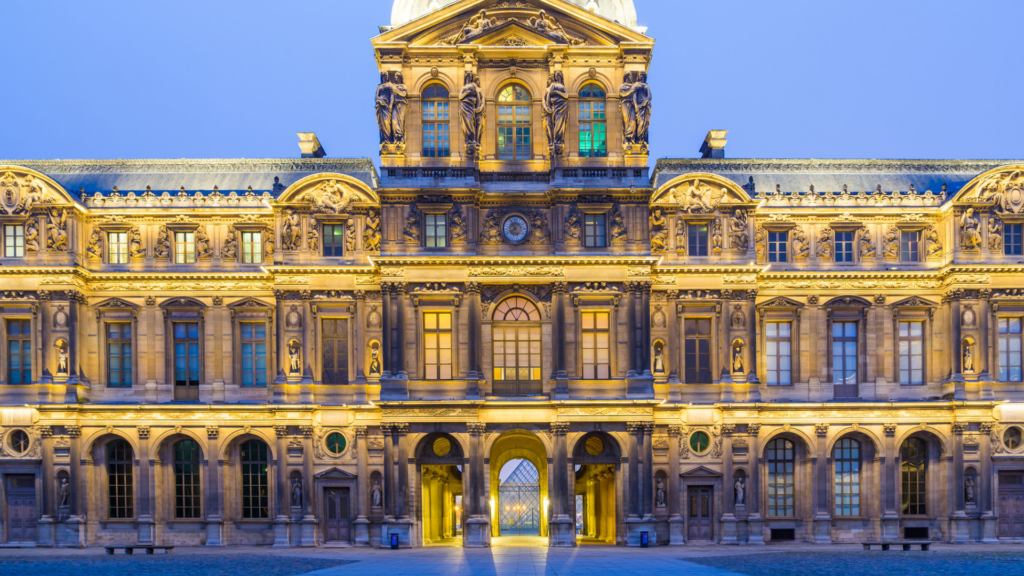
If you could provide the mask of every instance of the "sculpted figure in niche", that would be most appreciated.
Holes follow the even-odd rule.
[[[744,505],[744,497],[745,487],[743,478],[737,478],[737,479],[734,485],[735,493],[735,503],[737,506]]]
[[[975,495],[974,482],[972,476],[968,476],[965,480],[965,501],[968,503],[974,503],[975,499]]]
[[[157,242],[154,251],[154,256],[158,258],[170,258],[171,247],[169,233],[165,226],[161,226],[158,232]]]
[[[302,487],[300,478],[293,478],[292,483],[291,497],[292,503],[291,502],[292,507],[302,507]]]
[[[70,506],[71,488],[67,478],[60,478],[59,491],[59,508],[65,508]]]
[[[316,219],[311,217],[309,220],[309,227],[307,235],[307,243],[309,250],[315,252],[319,251],[319,242],[320,236],[318,223]]]
[[[481,148],[484,126],[484,114],[485,100],[481,92],[479,84],[479,78],[471,72],[467,71],[464,76],[464,85],[460,94],[460,117],[465,143],[467,156],[471,159],[477,159]]]
[[[744,368],[742,356],[742,346],[737,345],[733,347],[733,351],[732,372],[737,374],[744,373]]]
[[[301,240],[300,241],[301,228],[299,216],[294,210],[288,210],[284,216],[282,231],[282,242],[284,250],[296,250],[299,248]]]
[[[225,259],[235,259],[237,255],[237,237],[236,232],[233,228],[229,228],[227,236],[223,247],[222,248],[222,257]]]
[[[57,374],[68,374],[68,352],[66,344],[62,342],[58,346],[58,359]]]
[[[968,208],[961,218],[960,223],[961,231],[962,247],[966,250],[977,250],[980,246],[982,242],[980,231],[980,224],[977,218],[975,217],[973,208]]]
[[[461,243],[465,241],[467,236],[466,226],[462,210],[461,205],[455,205],[450,213],[449,219],[451,239],[453,244],[456,243]]]
[[[370,354],[371,352],[371,358],[369,368],[370,376],[379,376],[381,373],[380,352],[380,348],[375,342],[371,347]]]
[[[611,238],[613,243],[614,243],[626,240],[627,231],[623,215],[618,205],[613,208],[611,226]]]
[[[67,210],[63,209],[59,212],[55,210],[49,214],[49,222],[47,226],[48,234],[47,247],[56,251],[67,251],[68,247],[67,242],[68,238],[66,230],[67,222]]]
[[[885,258],[895,259],[899,257],[900,241],[900,232],[899,228],[895,226],[891,226],[886,233],[883,239],[883,254]]]
[[[863,260],[876,257],[876,249],[870,238],[870,233],[865,229],[863,228],[858,231],[858,243],[860,258]]]
[[[988,223],[989,241],[989,248],[993,251],[998,251],[1002,250],[1002,245],[1003,241],[1002,234],[1002,224],[1000,218],[994,213],[990,215]]]
[[[650,218],[650,240],[652,253],[661,253],[666,249],[668,232],[666,225],[666,220],[662,213],[661,209],[656,208]]]
[[[809,243],[806,234],[800,227],[794,229],[792,236],[793,238],[792,244],[794,260],[803,260],[808,258],[810,250]]]
[[[346,253],[351,253],[355,251],[356,241],[355,223],[350,220],[347,224],[345,230],[345,247]]]
[[[101,259],[103,250],[103,241],[101,232],[97,229],[94,229],[91,234],[89,245],[87,250],[89,257],[96,259]]]
[[[963,353],[963,373],[973,373],[974,371],[972,352],[971,350],[972,346],[968,343],[965,343]]]
[[[717,254],[721,253],[723,246],[723,236],[721,218],[717,217],[711,222],[711,245],[712,253]]]
[[[392,108],[392,98],[393,86],[391,83],[387,72],[381,72],[380,77],[380,83],[378,86],[375,97],[375,104],[376,114],[380,136],[380,143],[382,147],[393,142],[393,131],[391,118]]]
[[[653,369],[654,373],[664,373],[665,369],[664,364],[664,345],[660,342],[656,342],[654,346],[654,352]]]
[[[364,251],[371,252],[375,252],[380,250],[381,234],[379,229],[380,225],[380,219],[376,210],[370,208],[366,218],[363,239],[363,245]]]
[[[130,240],[129,245],[129,250],[130,258],[135,259],[140,259],[145,258],[145,249],[142,242],[141,232],[138,226],[134,226],[130,231],[129,236]]]
[[[39,248],[38,232],[35,221],[30,220],[26,223],[25,234],[25,247],[27,252],[38,252]]]
[[[758,227],[755,231],[755,251],[758,262],[764,262],[767,254],[767,234],[763,227]]]
[[[409,243],[418,243],[420,239],[420,223],[419,212],[414,208],[410,208],[409,212],[406,218],[403,234],[405,241]]]
[[[656,506],[660,508],[666,506],[666,492],[662,478],[656,478]]]
[[[199,258],[209,258],[212,253],[211,243],[204,226],[199,226],[196,231],[196,246]]]
[[[289,373],[295,374],[301,372],[300,349],[299,351],[300,343],[296,340],[292,340],[289,344],[288,352],[289,354]]]
[[[926,254],[927,257],[937,256],[941,254],[942,250],[941,242],[936,228],[932,226],[925,231]],[[1001,234],[999,238],[1001,244]]]
[[[564,150],[564,144],[568,113],[568,93],[564,83],[563,73],[559,71],[550,76],[547,90],[542,101],[542,105],[545,112],[545,125],[548,142],[549,153],[552,157],[561,156]]]
[[[833,258],[834,250],[834,230],[829,226],[824,226],[818,239],[817,254],[818,258],[826,260],[830,260]]]
[[[375,480],[372,490],[372,506],[375,508],[380,508],[382,505],[382,490],[379,481]]]
[[[748,247],[747,217],[745,211],[741,209],[737,209],[734,213],[730,220],[731,234],[731,241],[733,250],[740,251],[746,251]]]

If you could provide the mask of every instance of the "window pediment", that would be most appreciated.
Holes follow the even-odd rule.
[[[805,306],[804,304],[786,297],[778,297],[758,305],[758,309],[762,310],[777,309],[799,309]]]

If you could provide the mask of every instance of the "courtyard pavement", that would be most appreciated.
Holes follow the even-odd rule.
[[[852,573],[921,576],[997,574],[1004,576],[1024,575],[1024,545],[967,546],[933,545],[931,552],[862,552],[859,545],[817,546],[790,544],[757,547],[689,546],[641,549],[604,546],[583,546],[571,549],[547,549],[540,538],[503,538],[490,549],[465,549],[451,545],[394,551],[373,549],[335,548],[297,549],[243,548],[178,548],[170,555],[107,556],[102,548],[76,549],[0,549],[0,575],[21,576],[372,576],[614,576],[636,574],[647,576],[728,576],[738,574],[754,576],[845,576]]]

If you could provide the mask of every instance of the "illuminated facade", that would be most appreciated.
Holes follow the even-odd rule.
[[[303,158],[274,160],[0,161],[0,323],[0,475],[0,544],[60,546],[116,544],[320,546],[419,546],[459,537],[465,546],[488,546],[525,517],[506,514],[499,472],[510,460],[522,460],[517,477],[538,479],[528,501],[539,533],[554,547],[593,541],[639,546],[644,533],[657,545],[704,541],[751,544],[792,539],[820,543],[902,538],[971,542],[1024,538],[1024,389],[1022,379],[1024,161],[725,160],[725,131],[709,132],[698,160],[661,160],[648,172],[652,90],[645,77],[653,48],[629,0],[460,0],[443,6],[426,0],[395,0],[393,22],[372,40],[381,74],[374,101],[381,142],[380,173],[369,160],[326,159],[314,134],[300,134]]]

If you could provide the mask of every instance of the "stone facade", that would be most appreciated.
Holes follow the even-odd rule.
[[[1023,161],[732,160],[723,158],[725,132],[711,131],[701,159],[662,160],[647,173],[651,88],[645,80],[654,40],[577,2],[462,0],[389,27],[372,41],[382,74],[375,101],[381,136],[381,173],[367,160],[326,159],[313,134],[300,135],[304,158],[292,160],[0,161],[0,221],[5,239],[0,271],[0,520],[0,544],[76,546],[111,544],[320,546],[419,546],[458,536],[465,546],[488,546],[499,533],[499,469],[514,458],[537,467],[543,504],[540,531],[554,547],[593,541],[630,545],[708,541],[744,545],[791,539],[821,543],[904,537],[963,542],[1023,538],[1024,396],[1021,386]]]

